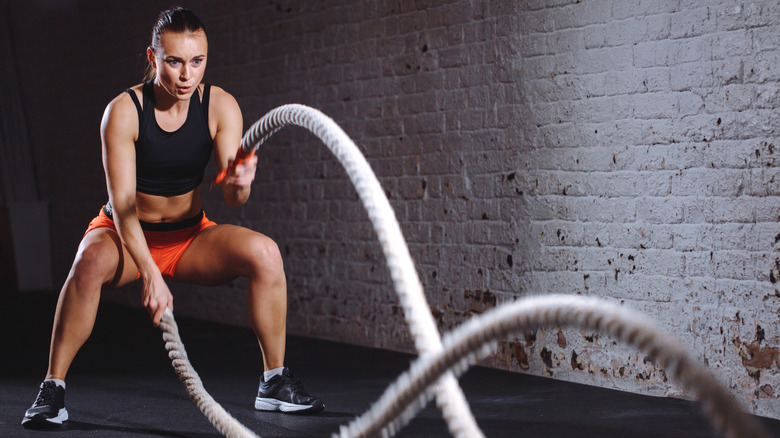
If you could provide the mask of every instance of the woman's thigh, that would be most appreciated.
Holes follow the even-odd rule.
[[[283,269],[280,255],[277,247],[273,240],[262,234],[247,228],[226,224],[209,227],[198,234],[184,253],[178,263],[173,278],[176,281],[206,285],[217,285],[226,283],[238,277],[251,277],[261,271],[272,272]]]
[[[138,270],[132,258],[116,232],[108,228],[98,228],[89,232],[81,241],[74,264],[72,275],[89,275],[101,280],[106,287],[116,287],[124,285],[137,279],[138,275]]]

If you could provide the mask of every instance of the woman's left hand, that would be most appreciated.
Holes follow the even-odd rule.
[[[258,157],[253,153],[240,159],[229,160],[225,180],[226,184],[231,184],[241,188],[249,187],[256,177]]]

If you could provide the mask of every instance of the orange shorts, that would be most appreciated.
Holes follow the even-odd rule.
[[[176,223],[150,223],[141,221],[141,225],[152,257],[159,268],[164,278],[169,279],[173,277],[178,263],[187,248],[199,233],[209,227],[217,224],[207,218],[201,210],[201,213],[191,218]],[[113,219],[107,215],[104,206],[97,217],[90,222],[84,235],[97,228],[108,228],[117,231]]]

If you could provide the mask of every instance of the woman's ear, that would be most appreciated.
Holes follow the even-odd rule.
[[[150,46],[148,47],[147,48],[147,55],[148,61],[150,66],[155,69],[157,68],[156,63],[156,57],[155,52],[151,46]]]

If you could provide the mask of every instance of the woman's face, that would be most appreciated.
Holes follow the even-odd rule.
[[[159,85],[173,97],[179,100],[188,100],[192,95],[202,80],[205,70],[208,45],[206,35],[203,31],[189,32],[177,32],[165,31],[160,37],[160,48],[155,52],[151,47],[147,51],[149,61],[157,70],[157,76],[155,82]]]

